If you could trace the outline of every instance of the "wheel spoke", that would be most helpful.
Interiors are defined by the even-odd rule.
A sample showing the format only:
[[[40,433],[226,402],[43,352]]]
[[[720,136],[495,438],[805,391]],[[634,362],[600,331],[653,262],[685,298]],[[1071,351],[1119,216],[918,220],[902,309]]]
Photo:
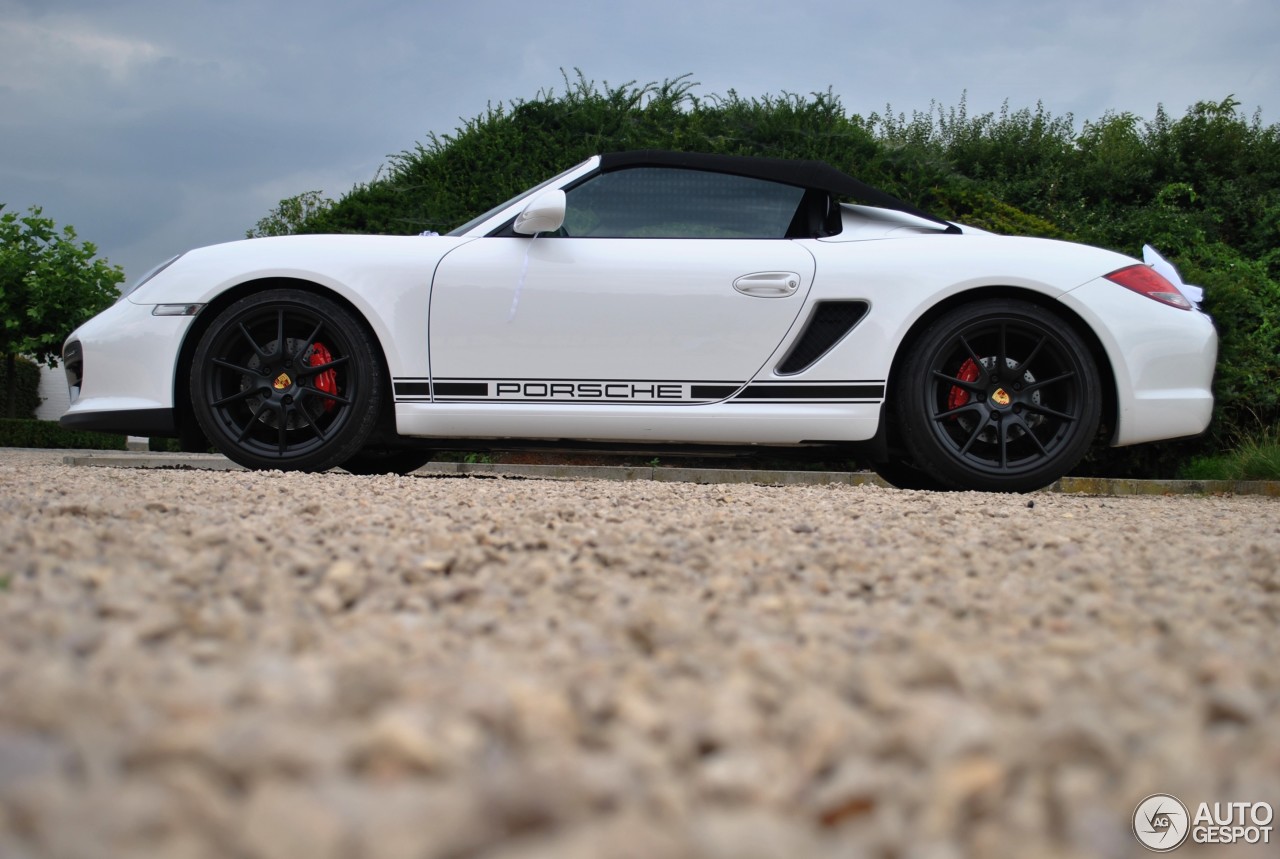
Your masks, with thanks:
[[[960,334],[957,338],[980,372],[980,378],[984,378],[988,375],[981,358],[976,351],[972,347],[964,335]]]
[[[1037,413],[1067,421],[1074,421],[1078,419],[1078,415],[1063,412],[1032,402],[1025,402],[1022,406],[1026,409]]]
[[[305,355],[309,349],[313,346],[319,333],[322,329],[324,325],[323,320],[317,323],[315,327],[302,344],[294,356]]]
[[[299,394],[305,393],[315,397],[324,402],[332,402],[339,405],[351,405],[351,400],[342,397],[336,394],[331,394],[320,390],[316,388],[304,388],[299,389]]]
[[[1034,360],[1038,355],[1041,349],[1048,339],[1048,335],[1042,335],[1039,340],[1033,348],[1030,354],[1018,364],[1017,370],[1019,374],[1024,374],[1028,371]]]
[[[305,419],[307,423],[313,430],[317,437],[322,441],[328,440],[326,433],[305,408],[300,408],[298,411]]]
[[[1042,456],[1048,456],[1048,451],[1033,431],[1031,426],[1026,423],[1025,419],[1020,416],[1015,416],[1015,420],[1022,429],[1027,437],[1029,437]]]
[[[259,405],[250,419],[245,425],[237,440],[238,443],[243,442],[253,430],[255,425],[270,405],[268,401],[264,401]]]
[[[998,346],[995,367],[997,373],[1002,375],[1008,372],[1008,327],[1007,323],[1002,323],[999,328],[998,339]]]
[[[1006,420],[1001,420],[996,424],[999,452],[999,467],[1006,470],[1008,466],[1008,456],[1009,432],[1010,422]]]
[[[276,355],[284,355],[284,306],[275,312],[275,351]]]
[[[942,381],[950,385],[961,388],[972,393],[983,395],[986,389],[975,381],[967,381],[936,370],[933,373],[934,378]]]
[[[239,373],[243,375],[254,376],[258,374],[253,370],[219,358],[213,358],[212,363],[216,365]]]
[[[967,412],[976,412],[981,420],[985,420],[987,416],[985,410],[980,402],[972,402],[944,412],[938,413],[933,416],[933,421],[941,421],[946,420]]]
[[[325,363],[303,368],[299,371],[299,377],[308,377],[320,374],[327,370],[342,365],[350,359],[346,356],[342,356]]]
[[[1023,390],[1024,395],[1064,380],[1072,378],[1076,375],[1074,371],[1068,371],[1057,376],[1042,380],[1038,380],[1025,386]]]
[[[261,393],[261,389],[255,387],[251,387],[231,395],[210,403],[211,407],[216,408],[228,405],[234,402],[240,401]]]
[[[242,321],[238,326],[240,333],[249,344],[257,356],[261,359],[265,359],[270,356],[262,349],[261,349],[248,330]]]
[[[984,420],[977,422],[967,441],[962,447],[959,452],[960,456],[965,456],[987,426],[988,421]]]
[[[279,412],[278,441],[278,452],[281,456],[285,455],[288,449],[288,442],[287,413],[283,408]]]

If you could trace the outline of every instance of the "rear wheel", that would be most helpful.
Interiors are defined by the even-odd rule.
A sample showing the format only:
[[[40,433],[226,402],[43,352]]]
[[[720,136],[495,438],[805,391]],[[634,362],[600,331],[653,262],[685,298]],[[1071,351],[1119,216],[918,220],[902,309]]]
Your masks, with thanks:
[[[992,299],[958,307],[938,319],[915,340],[893,392],[897,424],[914,466],[951,488],[990,491],[1032,491],[1055,481],[1078,463],[1094,440],[1101,416],[1101,387],[1096,364],[1085,342],[1061,317],[1033,303],[1014,299]]]
[[[201,338],[191,369],[191,396],[198,423],[210,442],[229,458],[249,468],[320,471],[340,465],[360,450],[376,424],[384,384],[381,364],[371,335],[352,314],[331,300],[298,290],[278,289],[247,296],[221,312]]]

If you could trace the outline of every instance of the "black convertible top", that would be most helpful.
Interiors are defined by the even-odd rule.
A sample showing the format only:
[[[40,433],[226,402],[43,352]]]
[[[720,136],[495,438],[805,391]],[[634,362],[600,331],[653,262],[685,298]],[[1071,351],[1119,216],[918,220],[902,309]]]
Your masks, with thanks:
[[[959,227],[937,216],[924,211],[879,189],[853,178],[824,162],[813,160],[797,160],[761,157],[677,152],[658,150],[636,150],[601,154],[600,173],[638,166],[669,167],[723,173],[767,180],[851,198],[863,203],[906,213],[947,227],[947,232],[960,233]]]

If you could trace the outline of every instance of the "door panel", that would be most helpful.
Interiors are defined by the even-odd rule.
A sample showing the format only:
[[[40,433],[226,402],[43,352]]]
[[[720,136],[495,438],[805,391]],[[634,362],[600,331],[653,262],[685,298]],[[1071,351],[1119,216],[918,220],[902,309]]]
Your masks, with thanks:
[[[740,385],[753,377],[793,325],[813,281],[814,261],[808,250],[789,240],[542,238],[484,238],[455,249],[441,261],[433,281],[429,327],[432,380],[595,380],[715,382]],[[743,284],[758,287],[744,293]]]

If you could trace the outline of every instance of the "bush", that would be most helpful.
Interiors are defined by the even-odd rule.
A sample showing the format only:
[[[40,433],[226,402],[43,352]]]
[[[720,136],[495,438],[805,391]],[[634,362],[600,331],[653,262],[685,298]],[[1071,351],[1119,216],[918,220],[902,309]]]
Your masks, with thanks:
[[[50,421],[11,419],[0,419],[0,447],[67,449],[126,450],[126,436],[86,431],[64,429],[58,423]]]
[[[160,437],[152,437],[148,439],[148,450],[152,452],[171,453],[182,453],[183,449],[180,440],[176,438]]]
[[[29,360],[20,357],[15,359],[13,374],[10,378],[6,362],[0,359],[0,415],[12,414],[21,418],[32,419],[43,398],[39,396],[40,371],[38,366]]]
[[[1205,457],[1194,457],[1181,469],[1179,476],[1185,479],[1200,480],[1280,480],[1280,431],[1275,426],[1262,431],[1256,436],[1242,439],[1231,453]]]
[[[1245,258],[1224,244],[1200,248],[1194,257],[1182,261],[1186,280],[1205,286],[1205,307],[1214,319],[1220,335],[1220,346],[1215,388],[1215,421],[1210,431],[1218,449],[1224,449],[1264,428],[1280,425],[1280,282],[1269,275],[1265,263]]]

